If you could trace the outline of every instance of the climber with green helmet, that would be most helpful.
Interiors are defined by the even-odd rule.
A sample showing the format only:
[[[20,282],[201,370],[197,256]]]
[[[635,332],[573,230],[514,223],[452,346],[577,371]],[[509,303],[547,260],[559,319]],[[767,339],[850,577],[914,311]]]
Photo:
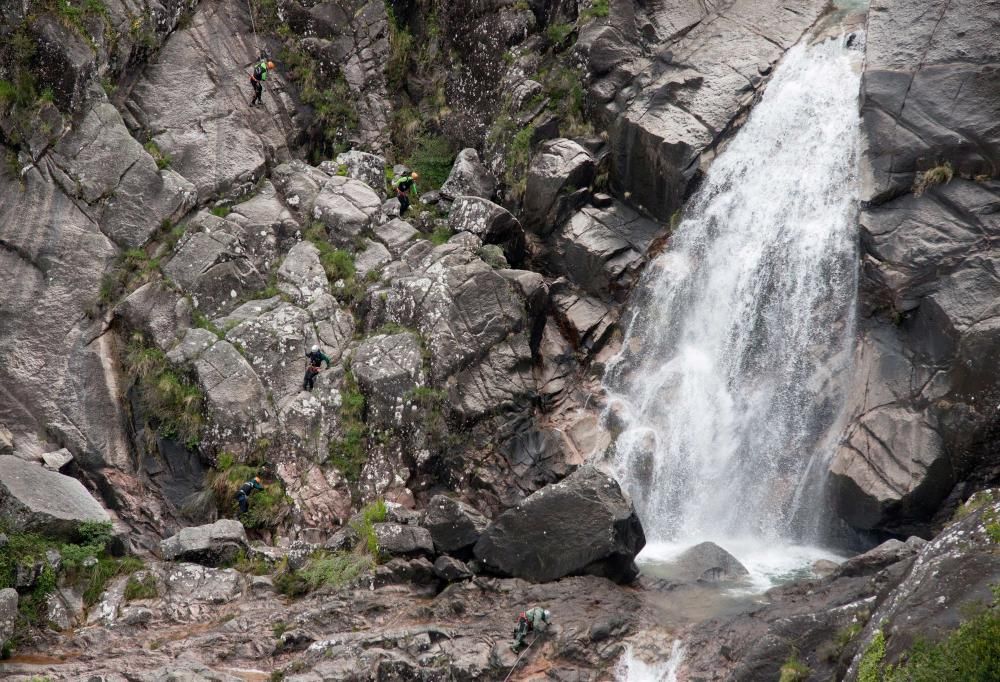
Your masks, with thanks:
[[[260,477],[255,475],[254,479],[246,481],[237,491],[236,496],[241,514],[247,513],[249,506],[248,497],[256,490],[263,490]]]
[[[525,640],[528,634],[534,632],[543,633],[551,621],[551,614],[549,610],[536,606],[520,614],[518,618],[517,625],[514,632],[514,641],[510,648],[516,653],[519,651]]]
[[[411,191],[416,192],[416,186],[415,181],[419,178],[419,174],[415,171],[407,171],[394,179],[392,184],[396,192],[396,196],[399,202],[399,214],[401,218],[408,209],[410,205],[409,195]]]
[[[254,97],[251,101],[250,106],[263,105],[262,98],[263,86],[263,82],[267,80],[269,71],[275,68],[274,63],[266,58],[262,52],[260,60],[256,64],[250,76],[250,80],[255,93]]]

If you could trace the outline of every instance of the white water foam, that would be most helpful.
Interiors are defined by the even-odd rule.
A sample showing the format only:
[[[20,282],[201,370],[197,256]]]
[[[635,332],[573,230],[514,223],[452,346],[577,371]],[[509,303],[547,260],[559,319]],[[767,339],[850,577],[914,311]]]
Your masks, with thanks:
[[[632,647],[627,647],[625,652],[615,668],[615,676],[616,682],[677,682],[677,674],[685,653],[681,640],[675,640],[672,646],[671,653],[667,660],[660,662],[647,662],[636,656]]]
[[[609,419],[620,431],[614,464],[617,476],[634,499],[651,545],[644,556],[713,539],[754,570],[757,585],[831,554],[811,548],[823,510],[822,481],[843,404],[842,392],[852,353],[856,283],[857,154],[859,142],[857,57],[838,40],[790,49],[745,125],[716,160],[664,253],[651,263],[634,300],[623,349],[604,377],[610,398]]]

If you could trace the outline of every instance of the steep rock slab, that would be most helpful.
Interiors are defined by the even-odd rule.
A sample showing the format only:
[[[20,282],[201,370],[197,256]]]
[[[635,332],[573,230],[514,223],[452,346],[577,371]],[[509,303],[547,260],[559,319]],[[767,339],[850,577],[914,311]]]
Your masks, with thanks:
[[[594,179],[596,168],[593,155],[577,143],[571,140],[561,138],[543,143],[532,160],[528,171],[522,209],[522,217],[526,230],[542,235],[547,235],[558,225],[562,223],[568,211],[570,204],[567,200],[572,191],[590,186]]]
[[[739,0],[708,10],[683,2],[651,7],[652,22],[638,9],[626,3],[632,22],[613,22],[603,44],[593,35],[588,43],[598,71],[617,69],[592,87],[592,95],[605,103],[603,114],[611,124],[612,178],[614,185],[632,192],[632,200],[663,221],[680,207],[689,184],[698,171],[701,154],[712,147],[750,103],[770,68],[813,24],[827,7],[821,0],[798,0],[792,4],[773,0]],[[630,41],[644,54],[636,55]],[[677,32],[687,32],[678,39]]]
[[[230,562],[236,558],[237,553],[248,546],[245,530],[239,521],[232,519],[222,519],[212,524],[185,528],[175,535],[162,541],[160,547],[162,557],[169,561],[188,561],[209,566],[216,566]]]
[[[601,575],[620,582],[630,582],[639,572],[633,560],[645,543],[643,530],[632,506],[615,480],[587,464],[559,483],[543,488],[497,518],[485,530],[473,549],[476,558],[489,568],[502,574],[543,582],[583,573]]]
[[[176,221],[193,206],[197,198],[194,186],[171,169],[159,170],[153,158],[130,134],[117,110],[108,101],[98,101],[86,114],[71,132],[60,140],[53,150],[54,163],[66,174],[65,190],[72,196],[78,196],[91,207],[92,214],[101,224],[101,230],[122,248],[135,248],[144,245],[165,220]]]
[[[867,201],[860,215],[862,255],[860,286],[861,333],[844,446],[832,463],[840,507],[852,523],[897,533],[927,533],[938,505],[992,474],[997,441],[994,432],[996,396],[1000,395],[1000,370],[988,360],[1000,346],[1000,326],[996,322],[1000,285],[995,275],[1000,255],[994,244],[1000,233],[1000,185],[996,180],[996,147],[1000,143],[999,48],[983,34],[995,28],[995,8],[989,3],[953,3],[937,0],[917,7],[899,3],[873,2],[869,11],[865,69],[862,81],[862,198]],[[896,415],[891,433],[924,434],[909,444],[922,450],[877,443],[865,433],[866,424],[875,419],[884,426],[888,415]],[[920,188],[923,172],[948,162],[954,175],[950,181]]]
[[[78,480],[49,470],[34,462],[28,462],[12,455],[1,455],[0,460],[0,514],[11,523],[14,530],[27,530],[70,536],[81,522],[109,522],[110,518],[107,513]]]
[[[412,404],[414,391],[424,383],[423,368],[423,353],[420,341],[414,334],[408,332],[391,335],[377,335],[363,341],[352,357],[351,368],[366,399],[370,421],[385,426],[401,426],[408,421],[409,416],[407,408]]]
[[[138,127],[150,133],[154,142],[171,160],[171,167],[196,186],[200,201],[217,194],[243,194],[258,180],[269,163],[287,160],[289,143],[301,130],[294,101],[278,86],[282,78],[279,70],[271,74],[264,98],[264,107],[253,109],[248,107],[252,92],[244,66],[257,58],[247,5],[210,0],[200,3],[188,26],[175,32],[132,90],[127,106]]]
[[[493,346],[481,361],[456,375],[449,388],[452,410],[461,417],[472,421],[488,415],[523,409],[529,406],[535,394],[536,386],[533,371],[533,358],[526,333],[516,334]]]
[[[102,275],[112,265],[117,251],[112,241],[61,191],[53,176],[60,174],[47,157],[17,180],[0,170],[0,216],[16,216],[17,220],[0,220],[0,319],[0,358],[0,422],[10,428],[24,453],[38,455],[53,448],[46,441],[49,437],[72,450],[83,467],[120,466],[126,471],[130,468],[127,442],[118,426],[124,422],[118,400],[121,391],[114,370],[116,352],[102,326],[85,315],[99,300]]]

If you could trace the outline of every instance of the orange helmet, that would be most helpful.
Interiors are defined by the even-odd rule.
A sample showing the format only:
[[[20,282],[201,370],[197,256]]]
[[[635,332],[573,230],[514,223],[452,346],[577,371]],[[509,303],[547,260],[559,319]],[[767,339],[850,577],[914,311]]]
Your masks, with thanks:
[[[270,71],[271,70],[275,69],[275,65],[272,61],[268,61],[267,63],[267,67]]]
[[[415,171],[412,171],[410,175],[411,178],[415,180],[418,179],[419,179],[419,173]]]

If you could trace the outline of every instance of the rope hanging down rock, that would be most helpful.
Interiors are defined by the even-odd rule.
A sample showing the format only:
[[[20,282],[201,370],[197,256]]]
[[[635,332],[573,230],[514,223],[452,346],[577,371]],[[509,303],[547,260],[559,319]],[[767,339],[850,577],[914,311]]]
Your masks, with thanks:
[[[537,634],[521,653],[515,661],[513,665],[507,675],[504,679],[504,682],[508,682],[511,676],[519,664],[522,658],[528,651],[538,638]]]

